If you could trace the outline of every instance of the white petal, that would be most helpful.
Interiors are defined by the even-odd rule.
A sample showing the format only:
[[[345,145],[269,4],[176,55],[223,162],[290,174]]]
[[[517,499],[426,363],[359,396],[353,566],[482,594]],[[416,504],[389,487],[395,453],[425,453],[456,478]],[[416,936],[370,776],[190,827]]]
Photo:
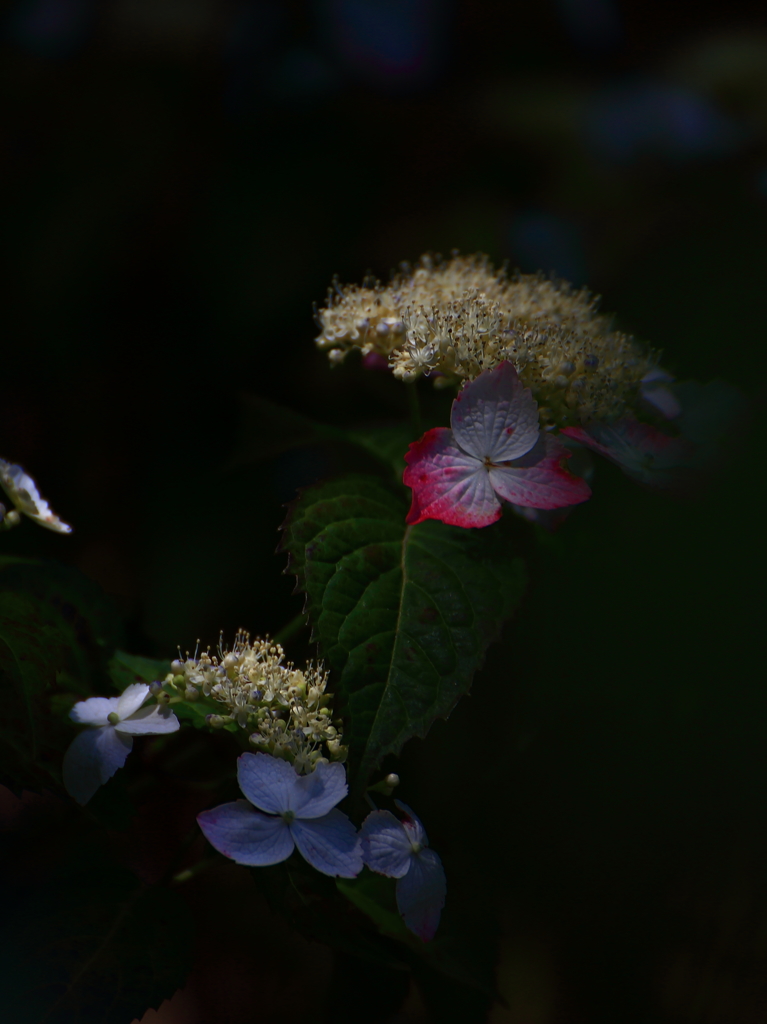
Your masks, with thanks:
[[[18,510],[41,525],[58,532],[67,533],[71,532],[71,527],[58,518],[52,511],[47,503],[41,496],[33,479],[19,466],[0,460],[0,484],[14,504]]]
[[[485,371],[461,390],[453,404],[451,414],[451,425],[457,442],[463,450],[481,460],[487,457],[496,462],[508,461],[520,457],[530,450],[537,441],[540,431],[537,403],[529,390],[523,387],[512,364],[508,360],[491,370]]]
[[[292,809],[299,819],[315,819],[327,814],[341,800],[345,797],[348,791],[345,767],[339,763],[326,764],[321,762],[310,775],[298,778],[297,783],[292,793]]]
[[[363,864],[359,839],[352,823],[344,813],[336,809],[321,818],[306,820],[294,820],[289,827],[295,843],[303,857],[317,870],[327,875],[345,877],[354,877],[362,870]]]
[[[68,793],[81,805],[87,803],[101,785],[114,775],[117,770],[122,767],[132,747],[132,738],[119,736],[111,725],[100,728],[89,728],[81,732],[71,743],[64,756],[62,773],[64,785]]]
[[[119,733],[133,735],[171,733],[179,730],[180,722],[167,706],[155,705],[148,707],[142,707],[128,718],[119,722],[116,728]]]
[[[256,810],[246,801],[238,800],[201,813],[197,817],[198,823],[209,842],[220,852],[240,864],[254,866],[265,866],[282,862],[293,852],[294,844],[289,828],[282,818],[267,816]]]
[[[428,845],[428,839],[424,828],[420,820],[408,806],[395,798],[394,803],[405,816],[401,824],[412,843],[423,847]]]
[[[391,877],[400,878],[408,872],[413,851],[411,842],[403,826],[391,812],[383,810],[370,812],[363,823],[360,834],[363,860],[367,867],[376,872]]]
[[[420,853],[412,857],[410,869],[406,875],[398,880],[396,887],[396,896],[398,908],[408,929],[424,941],[432,939],[437,929],[446,894],[446,880],[443,867],[437,854],[429,849],[423,849]]]
[[[83,701],[76,703],[69,713],[69,717],[76,723],[94,726],[107,726],[108,722],[108,714],[117,712],[119,698],[115,697],[109,698],[93,697]]]
[[[293,767],[283,760],[261,752],[242,754],[238,759],[237,773],[240,789],[250,802],[264,811],[277,814],[293,809],[294,794],[299,778]]]
[[[117,710],[120,719],[126,719],[141,707],[149,694],[149,685],[145,683],[132,683],[123,692],[119,698]]]

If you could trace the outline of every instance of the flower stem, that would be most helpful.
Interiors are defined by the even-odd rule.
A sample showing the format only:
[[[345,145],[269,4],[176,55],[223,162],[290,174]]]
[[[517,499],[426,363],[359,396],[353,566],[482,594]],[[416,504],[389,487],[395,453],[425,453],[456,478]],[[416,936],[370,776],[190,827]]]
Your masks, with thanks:
[[[301,629],[306,624],[306,618],[304,612],[299,612],[295,617],[280,630],[275,635],[273,639],[275,643],[282,643],[291,637]]]
[[[421,410],[417,387],[417,380],[406,384],[411,422],[416,438],[420,438],[423,432],[422,429]]]

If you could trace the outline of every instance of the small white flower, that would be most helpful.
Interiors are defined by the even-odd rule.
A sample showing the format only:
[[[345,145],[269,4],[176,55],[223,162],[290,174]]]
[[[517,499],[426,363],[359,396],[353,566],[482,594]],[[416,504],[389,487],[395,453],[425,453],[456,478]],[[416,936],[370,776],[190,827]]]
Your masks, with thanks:
[[[63,765],[63,779],[66,790],[81,806],[88,802],[100,786],[109,780],[124,763],[133,746],[133,735],[169,733],[177,731],[180,727],[178,719],[168,708],[160,705],[143,707],[151,689],[145,683],[135,683],[128,686],[119,698],[94,697],[76,704],[70,712],[71,720],[89,726],[75,738],[65,754]]]
[[[428,848],[428,840],[422,824],[410,808],[395,799],[395,803],[405,816],[401,822],[389,811],[373,811],[364,821],[360,832],[363,860],[367,867],[376,872],[397,879],[396,890],[397,906],[406,926],[425,942],[431,940],[437,929],[446,894],[446,879],[440,859],[436,853]]]
[[[247,799],[227,803],[198,815],[198,822],[207,839],[217,850],[237,863],[250,866],[265,866],[279,863],[287,859],[296,847],[309,864],[324,874],[349,878],[357,875],[363,866],[359,841],[355,828],[346,815],[334,807],[348,792],[345,770],[340,763],[319,763],[311,774],[300,777],[288,762],[264,753],[245,753],[238,758],[238,783]]]
[[[42,526],[60,533],[70,533],[72,528],[53,513],[48,504],[41,496],[33,479],[19,466],[0,459],[0,485],[17,510]]]

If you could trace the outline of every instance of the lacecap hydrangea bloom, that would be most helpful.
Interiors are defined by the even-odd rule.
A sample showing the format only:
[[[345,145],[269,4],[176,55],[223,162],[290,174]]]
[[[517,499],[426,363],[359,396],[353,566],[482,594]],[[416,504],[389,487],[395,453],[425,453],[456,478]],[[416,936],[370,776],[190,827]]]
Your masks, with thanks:
[[[407,465],[402,481],[413,490],[412,506],[406,521],[416,524],[430,517],[460,527],[485,527],[501,517],[501,498],[517,506],[539,509],[555,509],[580,503],[590,496],[590,489],[584,480],[569,473],[564,464],[571,454],[556,437],[540,428],[537,406],[529,390],[523,387],[511,363],[506,362],[484,372],[460,391],[452,406],[451,428],[434,428],[412,445],[405,457]]]
[[[18,524],[20,513],[46,528],[60,533],[70,533],[73,528],[53,513],[48,504],[41,496],[33,478],[26,473],[21,466],[0,459],[0,486],[15,507],[12,511],[6,512],[3,506],[0,506],[0,522],[9,527]]]
[[[72,742],[65,754],[63,764],[63,782],[68,793],[80,804],[86,804],[101,785],[108,781],[125,762],[133,744],[133,736],[172,733],[180,728],[179,721],[169,708],[159,705],[144,706],[151,693],[148,684],[136,683],[128,686],[119,697],[93,697],[75,704],[69,715],[74,722],[87,726]]]
[[[537,402],[541,425],[562,427],[596,419],[613,419],[642,404],[646,386],[657,381],[657,356],[614,328],[610,318],[598,312],[596,299],[585,290],[536,275],[508,275],[481,256],[454,256],[445,262],[425,255],[414,268],[406,266],[385,285],[372,280],[361,287],[336,285],[317,316],[321,331],[316,340],[319,347],[327,351],[331,362],[340,362],[353,348],[387,357],[395,376],[408,382],[422,375],[431,376],[437,386],[455,386],[509,360]]]
[[[242,865],[265,866],[279,863],[287,859],[296,847],[307,862],[323,874],[348,878],[356,876],[363,866],[359,839],[355,828],[347,816],[335,807],[348,793],[345,770],[342,764],[319,763],[311,774],[302,776],[287,761],[262,753],[246,753],[239,756],[237,771],[239,786],[246,799],[227,803],[198,815],[198,822],[207,839],[219,852]]]
[[[395,799],[396,805],[403,815],[401,822],[391,812],[383,810],[374,811],[364,820],[360,834],[363,860],[366,866],[377,873],[396,878],[396,897],[398,909],[407,927],[423,941],[430,941],[436,932],[446,897],[446,879],[440,858],[428,845],[427,835],[421,822],[409,807]]]
[[[309,663],[303,671],[284,661],[284,652],[281,646],[268,639],[251,638],[247,632],[239,631],[232,649],[226,650],[220,645],[218,656],[206,652],[174,661],[164,687],[166,694],[175,694],[187,701],[196,701],[202,695],[220,704],[220,711],[207,717],[211,726],[220,727],[230,720],[249,732],[249,742],[258,749],[289,761],[302,774],[310,772],[320,763],[327,761],[344,761],[347,749],[342,743],[341,722],[333,719],[330,695],[326,692],[328,675],[320,665]]]

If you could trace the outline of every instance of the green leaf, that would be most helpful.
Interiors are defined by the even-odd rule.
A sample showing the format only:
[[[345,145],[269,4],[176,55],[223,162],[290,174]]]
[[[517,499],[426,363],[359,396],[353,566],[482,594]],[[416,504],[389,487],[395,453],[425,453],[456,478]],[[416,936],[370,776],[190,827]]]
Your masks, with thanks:
[[[70,862],[59,865],[54,875],[37,881],[33,890],[6,894],[0,936],[4,953],[0,967],[5,1019],[21,1024],[127,1024],[172,995],[184,982],[189,966],[191,924],[188,906],[174,891],[141,883],[129,872],[113,863],[95,864],[92,857],[88,867]]]
[[[365,869],[355,879],[335,879],[339,891],[374,923],[380,934],[395,940],[403,946],[403,956],[410,965],[417,980],[430,988],[429,975],[434,972],[441,980],[440,988],[450,987],[453,991],[453,998],[468,998],[471,1004],[492,1002],[497,996],[492,965],[495,959],[494,939],[483,921],[460,922],[456,928],[456,922],[442,921],[434,939],[429,942],[423,942],[407,929],[396,907],[395,881]]]
[[[319,422],[303,414],[265,398],[242,394],[238,398],[240,421],[236,448],[227,465],[231,468],[277,456],[292,449],[326,443],[349,445],[362,450],[380,464],[390,469],[396,481],[400,481],[405,467],[404,456],[411,441],[415,440],[410,423],[391,423],[369,426],[356,426],[348,430]]]
[[[308,488],[292,506],[284,528],[282,547],[290,554],[289,570],[297,575],[299,588],[306,592],[306,610],[322,653],[334,675],[332,685],[341,700],[350,759],[356,771],[357,791],[385,755],[396,753],[411,736],[424,736],[436,717],[446,717],[460,697],[467,693],[487,648],[522,597],[526,575],[502,522],[481,530],[464,530],[432,521],[413,526],[405,526],[406,504],[372,477],[355,476]]]
[[[58,564],[6,557],[0,560],[0,781],[15,787],[35,788],[60,779],[61,756],[76,733],[66,716],[76,700],[107,689],[106,661],[118,637],[117,618],[101,590],[78,571]]]
[[[163,682],[170,671],[170,661],[151,659],[118,650],[114,654],[109,664],[109,674],[116,688],[121,692],[129,685],[138,682],[152,683],[156,681]]]

